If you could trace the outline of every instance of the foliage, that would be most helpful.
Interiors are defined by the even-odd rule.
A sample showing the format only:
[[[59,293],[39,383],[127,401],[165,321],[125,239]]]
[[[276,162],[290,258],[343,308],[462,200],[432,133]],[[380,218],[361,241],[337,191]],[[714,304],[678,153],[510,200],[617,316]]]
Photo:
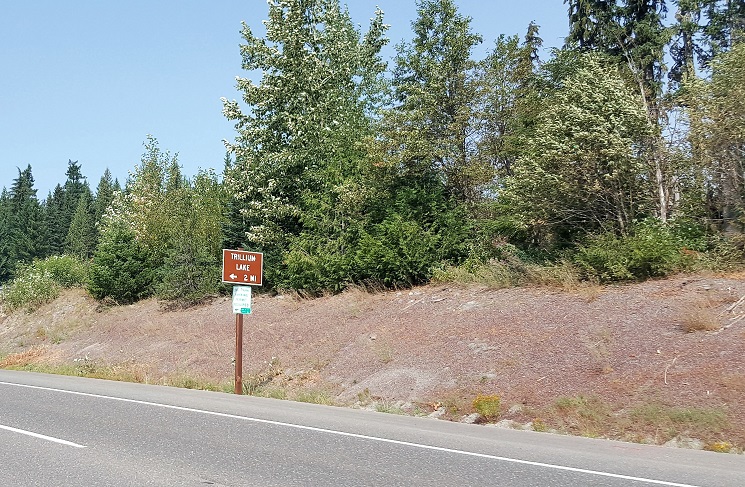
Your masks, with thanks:
[[[438,253],[441,242],[437,234],[423,229],[415,221],[405,220],[399,215],[394,215],[371,229],[371,233],[364,233],[355,259],[364,280],[381,282],[388,286],[409,286],[423,282],[430,276],[433,269],[440,261]]]
[[[218,277],[220,248],[247,248],[265,253],[265,286],[314,295],[356,284],[408,286],[436,279],[484,282],[493,287],[526,283],[571,283],[642,279],[694,268],[731,268],[745,262],[745,168],[743,2],[712,0],[568,0],[569,33],[565,47],[541,63],[539,27],[531,22],[522,43],[516,35],[500,35],[481,61],[471,56],[482,39],[452,0],[417,0],[411,40],[398,45],[392,71],[380,57],[387,28],[379,9],[362,33],[338,0],[274,0],[269,3],[265,36],[257,36],[244,24],[240,49],[245,78],[238,78],[239,101],[223,100],[223,115],[235,123],[236,135],[226,146],[223,179],[206,170],[189,179],[182,175],[177,155],[160,149],[156,138],[147,136],[144,153],[122,189],[107,169],[93,195],[78,161],[68,160],[66,181],[38,200],[30,165],[0,195],[0,283],[21,275],[33,261],[65,253],[83,261],[93,257],[93,280],[87,285],[94,295],[129,302],[154,293],[162,299],[188,305],[222,290]],[[667,94],[662,80],[665,59],[672,60]],[[55,271],[39,270],[38,280]],[[697,67],[707,75],[697,80]]]
[[[706,239],[696,232],[691,224],[674,226],[661,224],[653,220],[648,220],[634,226],[630,234],[620,237],[613,233],[608,232],[590,236],[584,244],[579,246],[573,257],[574,262],[591,278],[596,278],[603,282],[658,277],[681,271],[691,264],[692,255],[699,250],[706,250]]]
[[[104,216],[114,200],[115,194],[121,190],[118,180],[113,179],[110,170],[107,168],[99,181],[96,191],[95,198],[93,202],[93,216],[94,226],[97,227],[102,224]],[[98,228],[96,228],[96,241],[98,237]]]
[[[198,174],[193,183],[184,186],[178,195],[175,204],[168,251],[162,264],[157,271],[156,295],[160,298],[188,305],[202,300],[206,297],[217,293],[220,285],[220,233],[222,205],[225,199],[223,191],[213,173],[203,171]]]
[[[739,43],[731,50],[716,58],[712,63],[712,76],[710,81],[694,80],[689,85],[689,92],[686,98],[691,124],[690,137],[694,152],[700,159],[705,174],[704,183],[709,205],[714,211],[713,218],[725,232],[742,232],[745,227],[745,158],[742,153],[745,142],[745,82],[745,43]]]
[[[7,191],[4,187],[0,195],[0,283],[5,281],[11,277],[15,263],[13,259],[11,238],[12,226],[12,211],[10,205],[10,198]]]
[[[60,287],[54,280],[49,272],[42,270],[36,269],[32,266],[28,266],[19,268],[15,278],[5,285],[2,290],[2,302],[5,308],[9,311],[24,308],[30,311],[36,309],[42,305],[53,300],[59,295]]]
[[[212,171],[200,171],[192,182],[182,177],[177,157],[161,150],[155,138],[148,137],[140,164],[130,176],[124,192],[116,192],[106,179],[101,184],[111,191],[112,200],[100,224],[101,241],[95,253],[90,292],[97,298],[109,297],[118,302],[131,302],[155,293],[161,298],[187,304],[196,302],[218,291],[222,216],[225,194]]]
[[[475,128],[477,132],[477,151],[475,157],[480,159],[496,172],[497,184],[501,184],[501,179],[513,174],[515,162],[524,149],[523,145],[533,124],[538,106],[534,58],[538,55],[534,53],[542,41],[537,36],[537,26],[531,24],[525,43],[520,45],[517,36],[500,36],[496,41],[494,47],[478,65],[475,75],[475,82],[477,86],[477,95],[475,107]]]
[[[18,168],[18,177],[14,181],[8,194],[6,202],[8,210],[7,218],[8,240],[7,246],[3,246],[8,263],[7,273],[12,276],[16,265],[22,263],[29,263],[38,258],[43,258],[47,252],[48,236],[44,218],[43,208],[37,198],[31,167],[29,164],[26,169],[22,171]]]
[[[360,208],[351,204],[349,189],[359,187],[366,162],[363,142],[371,134],[370,115],[377,107],[383,65],[378,53],[386,40],[382,37],[387,27],[382,21],[382,11],[377,11],[366,34],[362,35],[356,30],[347,11],[341,9],[338,0],[321,0],[311,3],[294,0],[284,0],[269,4],[266,38],[258,38],[244,24],[242,52],[244,70],[263,70],[263,77],[258,85],[247,79],[238,80],[248,110],[242,110],[237,102],[224,100],[224,113],[228,119],[236,121],[237,137],[228,147],[235,155],[235,161],[225,178],[226,186],[245,224],[243,244],[265,253],[266,280],[270,286],[305,285],[306,278],[294,279],[288,272],[288,265],[307,267],[304,262],[314,262],[316,268],[325,257],[313,254],[302,260],[303,253],[321,251],[330,242],[350,242],[355,236],[347,234],[353,227]],[[313,289],[322,286],[324,281],[313,280]]]
[[[476,96],[476,84],[472,82],[470,75],[476,64],[471,58],[471,50],[482,41],[480,36],[472,32],[470,18],[462,16],[452,0],[418,0],[417,5],[417,19],[411,24],[415,35],[412,43],[399,45],[393,79],[395,106],[385,112],[382,126],[384,137],[382,149],[387,163],[401,168],[403,174],[413,178],[438,174],[444,181],[448,194],[460,201],[475,200],[477,188],[491,179],[491,172],[483,166],[483,161],[470,157],[473,150],[470,135],[473,131],[472,106]]]
[[[87,282],[88,268],[86,263],[71,256],[53,256],[42,260],[37,260],[30,264],[21,265],[18,269],[15,278],[6,284],[2,290],[2,302],[6,309],[13,310],[22,308],[32,310],[56,298],[62,288],[78,287],[83,285]]]
[[[580,55],[579,63],[571,56],[569,72],[547,101],[539,117],[531,143],[532,149],[521,158],[513,176],[507,180],[505,191],[500,195],[503,203],[517,219],[531,231],[538,244],[546,245],[553,239],[574,239],[576,235],[610,226],[626,232],[632,220],[644,214],[646,192],[641,149],[649,130],[644,109],[638,96],[626,86],[616,68],[608,66],[600,55]],[[560,63],[565,59],[559,57],[555,62]]]
[[[81,171],[81,165],[76,161],[68,160],[67,178],[64,185],[57,185],[44,204],[46,212],[46,224],[48,228],[49,247],[48,255],[59,255],[73,251],[76,255],[89,256],[95,243],[94,223],[91,206],[93,196],[87,182]],[[71,251],[70,232],[73,220],[77,217],[76,227],[73,231],[75,243],[75,249]],[[81,209],[80,205],[83,198],[86,202]]]
[[[154,278],[154,271],[150,260],[151,255],[142,243],[138,241],[133,230],[122,224],[110,224],[106,231],[102,236],[99,245],[94,254],[90,270],[90,279],[87,289],[92,296],[97,299],[108,298],[119,304],[131,303],[148,296],[152,293],[152,289]]]
[[[177,200],[176,195],[184,184],[176,154],[172,156],[170,152],[161,150],[155,137],[148,136],[144,144],[145,149],[140,162],[131,173],[125,187],[125,191],[115,196],[111,213],[104,225],[104,232],[108,223],[124,224],[130,228],[140,245],[150,254],[154,261],[161,261],[167,253],[171,234],[170,229],[177,219],[173,218],[174,214],[173,208]]]
[[[61,256],[52,256],[42,260],[35,261],[32,267],[43,273],[48,273],[52,280],[64,288],[82,287],[88,282],[89,264],[87,260],[83,260],[71,255],[63,255]]]
[[[669,40],[670,32],[663,24],[667,9],[665,0],[565,0],[569,5],[570,32],[567,41],[568,47],[577,46],[584,50],[592,50],[613,57],[619,67],[628,68],[629,74],[641,87],[641,94],[645,99],[651,111],[655,111],[662,89],[662,78],[665,46]],[[658,122],[655,115],[654,122]]]
[[[70,223],[69,229],[65,243],[65,249],[68,254],[74,255],[82,259],[88,259],[92,254],[95,248],[96,240],[96,232],[91,197],[89,192],[85,192],[80,197],[78,201],[77,207]]]

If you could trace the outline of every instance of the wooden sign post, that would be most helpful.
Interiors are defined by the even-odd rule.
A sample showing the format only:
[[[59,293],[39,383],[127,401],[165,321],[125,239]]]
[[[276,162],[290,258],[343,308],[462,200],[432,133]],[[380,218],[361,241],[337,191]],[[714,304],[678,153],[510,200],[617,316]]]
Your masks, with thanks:
[[[243,390],[242,379],[243,351],[243,314],[250,314],[252,306],[251,288],[242,286],[261,286],[263,282],[263,253],[223,249],[222,282],[234,284],[233,291],[233,312],[235,316],[235,332],[236,336],[235,357],[235,371],[234,394],[242,394]]]

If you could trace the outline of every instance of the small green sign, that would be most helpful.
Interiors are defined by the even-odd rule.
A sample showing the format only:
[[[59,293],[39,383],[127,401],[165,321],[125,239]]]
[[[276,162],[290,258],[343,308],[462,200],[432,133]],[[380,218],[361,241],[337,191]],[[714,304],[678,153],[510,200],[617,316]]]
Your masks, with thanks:
[[[237,286],[239,285],[233,287],[233,298],[232,302],[233,308],[233,313],[238,314],[250,314],[252,305],[251,288],[250,286]]]

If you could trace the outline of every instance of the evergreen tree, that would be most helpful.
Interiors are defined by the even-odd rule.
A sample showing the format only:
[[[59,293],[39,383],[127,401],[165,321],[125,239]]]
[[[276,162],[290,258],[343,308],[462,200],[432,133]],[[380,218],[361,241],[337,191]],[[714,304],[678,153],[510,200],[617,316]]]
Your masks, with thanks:
[[[64,221],[65,205],[65,193],[63,187],[58,183],[45,200],[45,209],[46,219],[49,236],[49,255],[61,255],[64,251],[64,246],[67,233],[69,229],[65,225]]]
[[[661,0],[565,0],[569,7],[570,30],[566,42],[568,47],[577,46],[584,50],[595,50],[614,58],[622,65],[627,66],[632,77],[640,87],[640,92],[644,96],[650,116],[656,126],[658,119],[658,102],[662,92],[662,77],[664,70],[664,53],[671,33],[663,24],[667,11],[666,2]]]
[[[111,221],[101,237],[101,241],[94,254],[91,266],[88,290],[94,298],[99,299],[109,298],[120,304],[131,303],[148,296],[152,294],[154,274],[149,253],[137,240],[131,228],[121,222]]]
[[[103,217],[107,210],[113,202],[115,193],[121,190],[118,181],[113,179],[110,171],[107,167],[99,181],[93,203],[93,217],[96,228],[96,234],[98,234],[98,227],[101,225]]]
[[[620,54],[619,40],[621,36],[621,30],[617,20],[620,13],[616,0],[563,0],[569,7],[569,34],[566,39],[567,44],[570,48],[576,46],[583,50],[590,49],[603,49],[609,54]]]
[[[10,197],[5,186],[0,194],[0,284],[12,277],[13,267],[13,253],[11,237],[12,235],[12,225]]]
[[[229,249],[242,249],[246,248],[246,234],[247,228],[246,219],[241,210],[247,203],[239,201],[234,195],[227,195],[223,213],[223,225],[221,229],[222,239],[222,247]],[[224,159],[224,164],[223,175],[229,174],[233,169],[233,161],[230,152],[227,150]]]
[[[733,48],[735,44],[745,39],[745,3],[741,0],[702,0],[706,17],[709,21],[703,29],[707,47],[704,59],[707,63],[720,53],[725,52]]]
[[[59,217],[62,232],[66,238],[74,215],[78,207],[79,201],[85,195],[90,196],[90,189],[81,172],[81,165],[76,161],[68,160],[68,168],[66,172],[67,178],[63,186],[63,206]]]
[[[26,169],[22,171],[18,168],[18,177],[14,180],[9,193],[10,213],[10,225],[11,267],[15,268],[18,263],[30,262],[37,258],[44,258],[48,253],[46,226],[43,209],[37,198],[31,166],[29,164]]]
[[[672,37],[670,47],[670,57],[674,60],[669,72],[668,77],[674,86],[678,86],[696,75],[696,59],[701,60],[704,53],[699,41],[699,36],[702,29],[701,23],[703,3],[707,0],[674,0],[678,7],[675,16],[676,21],[672,28]]]
[[[79,199],[78,206],[71,222],[65,245],[65,253],[76,257],[82,260],[86,260],[92,255],[95,248],[96,240],[95,224],[91,198],[90,193],[84,192]]]

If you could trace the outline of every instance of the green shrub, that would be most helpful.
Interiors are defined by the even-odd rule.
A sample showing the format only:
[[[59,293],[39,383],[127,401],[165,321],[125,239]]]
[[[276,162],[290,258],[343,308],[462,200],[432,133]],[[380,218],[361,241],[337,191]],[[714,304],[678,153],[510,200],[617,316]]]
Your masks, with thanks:
[[[159,298],[181,304],[190,305],[198,303],[210,296],[217,294],[220,286],[220,265],[217,258],[210,254],[209,250],[192,239],[184,238],[177,241],[175,247],[169,250],[163,264],[158,271],[159,282],[156,286],[156,294]]]
[[[304,291],[310,294],[314,294],[329,290],[335,292],[340,291],[351,282],[352,262],[354,254],[354,243],[347,234],[335,239],[323,239],[306,234],[302,234],[292,239],[289,249],[284,255],[285,272],[279,276],[278,287]]]
[[[726,270],[742,268],[745,263],[745,235],[735,235],[727,237],[719,236],[714,239],[710,256],[710,267],[716,270]]]
[[[35,267],[44,272],[48,272],[53,280],[64,288],[81,287],[87,284],[88,279],[89,267],[88,263],[72,256],[64,255],[62,256],[52,256],[40,261],[34,263]]]
[[[603,282],[652,278],[665,276],[683,270],[689,266],[692,258],[685,250],[690,250],[690,245],[701,248],[702,244],[698,238],[689,238],[676,232],[676,227],[663,225],[657,222],[645,221],[635,227],[630,235],[619,237],[612,233],[605,233],[590,237],[584,245],[579,246],[572,260],[584,271],[587,277],[596,278]]]
[[[363,234],[356,255],[355,263],[364,279],[380,281],[388,286],[417,284],[425,281],[430,277],[433,267],[439,263],[439,255],[440,239],[437,235],[425,230],[416,222],[395,215],[376,226],[373,232]]]

